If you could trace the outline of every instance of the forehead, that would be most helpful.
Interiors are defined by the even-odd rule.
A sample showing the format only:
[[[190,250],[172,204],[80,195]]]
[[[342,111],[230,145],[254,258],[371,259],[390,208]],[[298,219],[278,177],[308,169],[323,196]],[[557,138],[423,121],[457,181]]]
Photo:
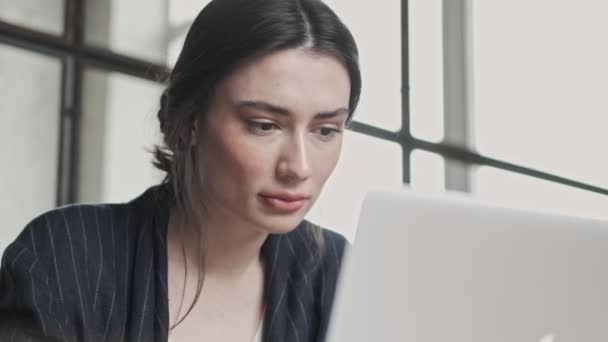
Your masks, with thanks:
[[[330,55],[313,53],[307,50],[299,48],[278,51],[252,60],[239,67],[222,82],[218,90],[218,96],[222,96],[226,101],[234,103],[241,101],[265,101],[286,108],[294,113],[309,114],[333,110],[342,107],[348,107],[350,91],[350,83],[348,73],[342,62]]]

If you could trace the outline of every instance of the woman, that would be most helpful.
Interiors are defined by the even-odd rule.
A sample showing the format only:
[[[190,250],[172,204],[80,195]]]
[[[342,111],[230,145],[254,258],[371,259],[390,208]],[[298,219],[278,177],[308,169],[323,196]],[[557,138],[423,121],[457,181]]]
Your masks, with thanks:
[[[350,121],[358,101],[361,85],[356,44],[348,30],[328,7],[319,0],[212,0],[195,19],[162,97],[158,117],[166,146],[155,149],[156,166],[168,173],[165,181],[127,204],[75,205],[54,210],[34,219],[5,251],[0,276],[0,337],[18,340],[27,337],[52,340],[91,341],[323,341],[326,335],[345,238],[303,220],[339,160],[344,126]]]

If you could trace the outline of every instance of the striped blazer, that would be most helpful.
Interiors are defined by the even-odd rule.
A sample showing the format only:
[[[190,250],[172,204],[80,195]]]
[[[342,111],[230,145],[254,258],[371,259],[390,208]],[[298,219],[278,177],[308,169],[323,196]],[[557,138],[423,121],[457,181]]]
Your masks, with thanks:
[[[166,341],[168,337],[169,314],[168,309],[166,236],[169,212],[173,198],[167,184],[151,188],[135,200],[124,204],[73,205],[53,210],[34,219],[4,252],[0,272],[0,340],[83,341]],[[328,326],[340,264],[346,242],[342,235],[323,229],[326,245],[321,254],[311,235],[311,224],[304,220],[291,232],[280,235],[270,235],[261,248],[266,265],[266,306],[263,330],[263,342],[294,342],[324,341]]]

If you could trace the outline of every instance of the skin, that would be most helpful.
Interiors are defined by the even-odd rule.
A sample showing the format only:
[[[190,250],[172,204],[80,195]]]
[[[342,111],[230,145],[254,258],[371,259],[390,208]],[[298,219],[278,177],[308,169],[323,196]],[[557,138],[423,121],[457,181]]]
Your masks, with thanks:
[[[341,152],[343,131],[348,112],[350,82],[346,68],[337,58],[299,48],[279,51],[252,60],[238,68],[217,86],[209,111],[196,123],[194,143],[203,187],[203,198],[207,211],[204,223],[209,235],[206,249],[205,280],[199,301],[187,319],[171,332],[170,339],[176,341],[202,340],[235,341],[251,341],[263,315],[264,261],[260,256],[260,249],[268,234],[286,233],[295,228],[316,201],[326,181],[335,168]],[[169,225],[168,244],[170,323],[175,323],[183,286],[187,289],[184,300],[186,306],[192,301],[196,287],[195,264],[183,259],[174,223],[179,220],[177,212],[172,212]],[[303,207],[292,213],[278,212],[267,205],[260,194],[287,192],[307,195]],[[191,238],[186,253],[193,256],[197,247]],[[191,275],[184,285],[183,269],[186,261]]]

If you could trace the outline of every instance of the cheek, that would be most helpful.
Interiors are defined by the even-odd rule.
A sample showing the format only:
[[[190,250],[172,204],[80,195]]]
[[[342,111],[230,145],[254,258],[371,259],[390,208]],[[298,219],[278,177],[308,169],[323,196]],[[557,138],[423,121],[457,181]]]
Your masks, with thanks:
[[[235,177],[236,183],[257,183],[267,172],[269,163],[267,163],[262,159],[265,155],[257,153],[257,149],[249,149],[242,145],[241,147],[228,152],[232,174]]]
[[[221,179],[224,186],[234,189],[234,192],[239,192],[252,187],[256,187],[262,184],[266,178],[272,177],[272,169],[273,165],[271,149],[266,149],[247,141],[242,135],[235,134],[230,136],[231,139],[220,139],[213,150],[217,155],[216,162],[214,166],[214,178]]]
[[[313,165],[315,172],[316,179],[319,186],[323,186],[323,185],[331,175],[335,169],[340,157],[341,153],[341,148],[342,144],[341,139],[336,145],[329,149],[319,152],[316,157]]]

